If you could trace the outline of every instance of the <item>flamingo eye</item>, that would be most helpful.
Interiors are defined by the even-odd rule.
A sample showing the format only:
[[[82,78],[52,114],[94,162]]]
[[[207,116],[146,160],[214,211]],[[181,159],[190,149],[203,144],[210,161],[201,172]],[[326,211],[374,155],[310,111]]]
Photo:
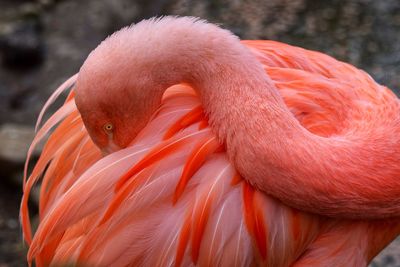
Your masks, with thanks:
[[[107,135],[108,133],[108,135],[112,133],[113,129],[114,129],[113,124],[109,123],[107,123],[103,126],[103,130],[104,130]]]

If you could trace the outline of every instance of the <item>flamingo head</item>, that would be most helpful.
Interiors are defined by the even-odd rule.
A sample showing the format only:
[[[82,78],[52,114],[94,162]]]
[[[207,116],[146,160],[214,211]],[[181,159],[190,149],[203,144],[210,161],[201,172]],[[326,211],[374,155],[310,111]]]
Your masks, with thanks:
[[[141,97],[133,95],[133,92],[139,91],[131,87],[125,87],[121,77],[121,83],[116,83],[115,79],[120,75],[113,74],[113,78],[104,80],[100,78],[104,75],[96,71],[92,73],[89,69],[80,72],[75,88],[76,94],[75,101],[85,126],[93,142],[100,148],[105,155],[128,146],[144,126],[148,119],[146,106],[140,101]]]
[[[140,53],[133,51],[131,47],[125,46],[126,42],[122,41],[128,31],[124,29],[104,41],[94,50],[90,54],[80,69],[75,88],[75,101],[85,126],[93,142],[106,154],[127,147],[145,126],[152,115],[160,105],[161,97],[155,98],[152,94],[161,90],[160,85],[156,83],[144,59],[140,58]]]

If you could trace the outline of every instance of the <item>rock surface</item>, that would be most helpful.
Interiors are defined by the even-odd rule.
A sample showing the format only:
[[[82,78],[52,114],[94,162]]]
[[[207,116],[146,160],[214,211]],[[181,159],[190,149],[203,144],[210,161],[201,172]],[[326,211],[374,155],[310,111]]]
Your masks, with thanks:
[[[33,127],[28,126],[24,125],[10,124],[4,124],[0,126],[0,160],[3,160],[6,164],[11,165],[19,165],[24,163],[26,158],[27,153],[29,146],[32,141],[35,134]]]
[[[394,0],[334,0],[330,1],[308,0],[250,0],[246,1],[210,0],[195,1],[191,0],[85,0],[1,0],[0,5],[0,118],[1,134],[8,136],[10,141],[0,140],[0,186],[7,194],[0,193],[0,266],[24,266],[24,253],[20,247],[19,229],[7,226],[5,222],[17,220],[17,213],[19,193],[17,187],[3,181],[7,177],[20,177],[22,162],[36,117],[44,102],[55,88],[68,77],[77,72],[85,57],[105,37],[121,27],[152,16],[169,14],[198,16],[220,24],[245,39],[272,39],[323,52],[355,65],[367,71],[379,82],[400,93],[400,1]],[[371,266],[400,266],[400,241],[398,240],[377,258]],[[12,168],[10,162],[19,162]]]

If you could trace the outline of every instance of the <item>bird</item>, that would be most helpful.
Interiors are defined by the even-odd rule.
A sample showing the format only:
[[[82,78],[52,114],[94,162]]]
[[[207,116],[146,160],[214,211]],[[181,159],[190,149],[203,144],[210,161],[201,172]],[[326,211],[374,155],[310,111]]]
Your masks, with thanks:
[[[241,40],[228,31],[198,18],[167,16],[145,20],[122,29],[110,36],[91,52],[79,71],[58,88],[45,104],[39,116],[36,136],[29,149],[25,169],[20,215],[25,240],[29,247],[27,261],[40,266],[70,264],[74,266],[253,266],[364,266],[400,233],[400,182],[397,178],[400,174],[400,101],[390,89],[378,84],[366,72],[321,53],[269,40]],[[31,190],[41,179],[39,221],[36,231],[32,234],[28,203]],[[58,97],[69,89],[69,94],[62,106],[40,127],[45,112]],[[28,169],[32,152],[37,144],[47,138],[40,157],[29,176]]]

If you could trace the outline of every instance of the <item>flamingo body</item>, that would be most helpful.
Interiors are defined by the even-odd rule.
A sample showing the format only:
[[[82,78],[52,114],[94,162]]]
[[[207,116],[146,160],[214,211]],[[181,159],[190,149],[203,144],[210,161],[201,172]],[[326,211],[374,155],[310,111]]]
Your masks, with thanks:
[[[58,125],[47,141],[40,158],[31,174],[24,184],[24,194],[21,206],[21,217],[25,239],[29,245],[28,262],[36,261],[37,266],[66,264],[96,266],[253,266],[365,266],[385,246],[400,233],[400,225],[397,218],[368,221],[330,218],[294,209],[273,198],[241,176],[228,154],[226,146],[219,143],[219,132],[214,132],[208,116],[204,111],[202,96],[185,83],[170,87],[163,95],[161,103],[148,122],[126,148],[103,156],[97,145],[100,139],[93,141],[75,104],[75,87],[71,92],[65,103],[39,130],[29,151],[53,128]],[[286,106],[301,125],[310,132],[321,137],[340,135],[348,125],[348,117],[356,117],[373,103],[377,104],[382,112],[391,114],[398,111],[399,100],[387,89],[379,86],[362,71],[322,54],[271,41],[243,41],[242,44],[250,50],[281,95]],[[32,237],[27,204],[30,192],[43,173],[41,186],[38,229]],[[49,103],[77,81],[74,76],[55,92]],[[350,113],[345,111],[349,105],[353,106]],[[317,195],[310,195],[309,201],[316,199]],[[379,89],[379,100],[373,94]]]

